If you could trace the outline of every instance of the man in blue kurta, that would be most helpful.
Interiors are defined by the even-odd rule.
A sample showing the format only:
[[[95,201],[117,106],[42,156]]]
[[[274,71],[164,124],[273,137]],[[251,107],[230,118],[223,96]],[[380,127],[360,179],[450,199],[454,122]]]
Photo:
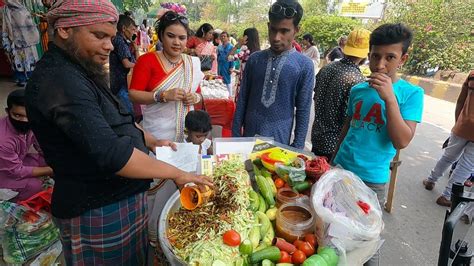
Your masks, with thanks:
[[[272,137],[278,142],[300,148],[304,147],[309,122],[312,94],[314,83],[314,69],[312,61],[307,57],[296,51],[292,46],[292,42],[299,30],[298,25],[303,14],[303,10],[300,4],[294,0],[279,0],[269,9],[269,21],[268,25],[270,48],[251,55],[246,65],[234,117],[232,133],[234,137],[246,136],[251,137],[257,135]],[[294,139],[291,144],[292,131],[294,127]]]

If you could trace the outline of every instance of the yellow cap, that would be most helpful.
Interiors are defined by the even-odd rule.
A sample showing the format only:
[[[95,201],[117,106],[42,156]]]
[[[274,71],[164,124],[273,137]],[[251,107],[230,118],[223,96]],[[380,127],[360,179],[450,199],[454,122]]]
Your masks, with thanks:
[[[369,44],[370,36],[371,32],[365,29],[360,28],[358,29],[353,29],[348,36],[347,42],[343,49],[343,52],[345,55],[352,56],[360,58],[366,58],[368,54],[369,50]]]

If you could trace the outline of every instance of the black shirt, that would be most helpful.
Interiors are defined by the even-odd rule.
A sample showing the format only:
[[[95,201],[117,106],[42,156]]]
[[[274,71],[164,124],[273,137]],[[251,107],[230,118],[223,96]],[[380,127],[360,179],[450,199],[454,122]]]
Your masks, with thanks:
[[[112,94],[108,88],[95,83],[82,67],[74,62],[65,52],[54,44],[50,44],[49,50],[38,63],[26,87],[26,101],[27,113],[34,133],[44,153],[46,161],[54,170],[55,185],[52,197],[52,214],[58,218],[71,218],[76,217],[89,210],[108,205],[147,190],[149,186],[149,181],[124,178],[114,174],[123,168],[130,158],[134,148],[147,152],[142,131],[137,128],[131,115],[127,110]]]
[[[344,58],[339,61],[333,62],[321,68],[316,77],[314,100],[315,118],[312,130],[312,137],[313,151],[317,154],[332,154],[335,150],[346,116],[347,104],[351,88],[357,84],[363,82],[365,79],[357,65],[347,58]]]

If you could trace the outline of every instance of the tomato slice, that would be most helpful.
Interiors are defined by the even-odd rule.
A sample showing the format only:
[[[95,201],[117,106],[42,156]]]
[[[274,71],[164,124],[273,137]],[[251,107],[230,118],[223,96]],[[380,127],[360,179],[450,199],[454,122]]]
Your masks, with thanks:
[[[284,162],[280,160],[272,159],[270,156],[270,152],[268,152],[261,155],[261,160],[267,162],[265,163],[274,164],[278,162],[279,163],[284,163]]]
[[[239,246],[241,241],[241,239],[240,235],[237,231],[233,230],[228,230],[230,231],[226,231],[223,235],[223,243],[229,246]]]

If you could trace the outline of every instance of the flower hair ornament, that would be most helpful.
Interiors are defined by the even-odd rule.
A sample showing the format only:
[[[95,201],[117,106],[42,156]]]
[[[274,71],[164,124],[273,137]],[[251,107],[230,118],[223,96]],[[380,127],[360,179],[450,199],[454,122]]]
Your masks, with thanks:
[[[186,7],[187,6],[176,3],[168,2],[169,3],[164,3],[160,4],[160,5],[162,9],[159,11],[158,12],[158,16],[162,15],[167,11],[173,11],[181,15],[185,16],[187,11]],[[164,9],[164,13],[163,11]]]

